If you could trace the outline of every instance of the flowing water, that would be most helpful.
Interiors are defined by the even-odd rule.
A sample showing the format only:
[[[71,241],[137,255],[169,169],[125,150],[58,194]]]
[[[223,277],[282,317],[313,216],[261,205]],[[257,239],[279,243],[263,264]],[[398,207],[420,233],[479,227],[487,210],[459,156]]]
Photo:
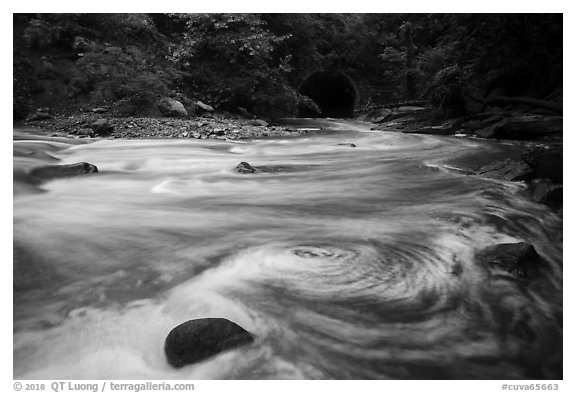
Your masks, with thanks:
[[[562,219],[551,211],[519,195],[522,184],[468,176],[447,162],[465,154],[487,155],[495,147],[473,139],[369,131],[362,123],[300,120],[298,127],[326,127],[324,134],[298,138],[236,142],[205,140],[101,140],[94,142],[34,136],[24,131],[14,131],[14,378],[79,379],[373,379],[463,379],[562,378]],[[236,322],[257,336],[254,343],[178,370],[168,366],[163,350],[164,339],[171,329],[188,319],[219,316]],[[476,252],[492,244],[530,241],[547,262],[539,274],[528,280],[488,269],[473,260]],[[31,185],[25,171],[38,165],[81,162],[96,164],[99,173]],[[256,174],[239,174],[233,170],[243,160],[263,169]],[[339,144],[355,142],[356,148]]]

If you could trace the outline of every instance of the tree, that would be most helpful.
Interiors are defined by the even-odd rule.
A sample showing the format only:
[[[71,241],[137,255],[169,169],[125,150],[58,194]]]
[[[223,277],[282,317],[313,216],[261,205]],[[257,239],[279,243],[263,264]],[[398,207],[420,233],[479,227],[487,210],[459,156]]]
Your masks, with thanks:
[[[186,30],[171,48],[171,60],[182,70],[188,74],[188,83],[195,95],[202,95],[211,102],[221,107],[233,110],[238,106],[255,106],[262,97],[262,91],[273,90],[282,83],[282,73],[286,71],[287,65],[283,68],[278,66],[283,60],[272,55],[278,44],[287,39],[290,35],[276,35],[270,32],[265,21],[257,14],[171,14],[170,16],[185,23]]]

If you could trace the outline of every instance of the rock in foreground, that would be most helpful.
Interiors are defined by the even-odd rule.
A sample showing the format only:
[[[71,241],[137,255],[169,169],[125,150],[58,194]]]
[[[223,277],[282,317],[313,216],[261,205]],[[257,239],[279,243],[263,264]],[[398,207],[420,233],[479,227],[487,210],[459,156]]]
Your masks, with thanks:
[[[169,363],[174,367],[179,368],[202,361],[224,351],[248,344],[254,341],[252,334],[233,322],[223,318],[206,318],[200,319],[190,320],[174,328],[167,336],[164,349]]]
[[[506,160],[497,161],[484,166],[476,170],[476,174],[482,175],[487,177],[512,181],[526,181],[532,179],[534,176],[532,170],[524,161],[511,159],[504,159]]]
[[[34,168],[30,171],[29,175],[34,178],[41,180],[48,180],[76,176],[84,174],[98,172],[98,168],[94,165],[84,162],[64,165],[50,165]]]
[[[518,278],[526,278],[534,275],[545,265],[545,261],[539,255],[531,244],[523,242],[513,243],[499,244],[480,251],[476,256],[476,261],[482,265],[495,272],[506,272]]]
[[[236,171],[243,174],[254,173],[256,172],[256,170],[253,166],[246,162],[240,162],[236,167]]]

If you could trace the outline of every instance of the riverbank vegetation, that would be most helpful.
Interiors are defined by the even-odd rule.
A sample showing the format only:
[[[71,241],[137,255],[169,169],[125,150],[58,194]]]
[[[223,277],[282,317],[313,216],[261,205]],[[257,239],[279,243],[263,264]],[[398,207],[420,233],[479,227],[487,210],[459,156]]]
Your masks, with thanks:
[[[465,116],[484,111],[487,107],[531,109],[557,114],[562,112],[562,14],[14,14],[14,115],[17,120],[25,118],[40,107],[59,113],[106,107],[116,116],[162,116],[157,100],[167,97],[180,101],[190,116],[203,111],[202,103],[223,111],[267,117],[297,116],[302,107],[321,115],[318,105],[301,91],[302,84],[314,73],[329,72],[345,75],[354,82],[355,112],[382,107],[388,103],[419,100],[451,116]]]

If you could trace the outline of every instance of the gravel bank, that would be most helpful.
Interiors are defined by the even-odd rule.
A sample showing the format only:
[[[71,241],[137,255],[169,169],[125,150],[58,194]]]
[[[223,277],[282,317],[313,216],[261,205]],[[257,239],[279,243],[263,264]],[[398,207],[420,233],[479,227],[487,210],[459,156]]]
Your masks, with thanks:
[[[258,119],[245,119],[215,114],[203,117],[194,117],[185,119],[175,118],[112,117],[105,114],[85,113],[70,115],[55,115],[47,119],[29,120],[21,125],[46,130],[50,135],[77,138],[92,138],[91,125],[99,119],[104,119],[114,128],[106,137],[113,138],[136,139],[183,138],[233,140],[298,136],[311,131],[301,130],[268,124],[266,121]]]

